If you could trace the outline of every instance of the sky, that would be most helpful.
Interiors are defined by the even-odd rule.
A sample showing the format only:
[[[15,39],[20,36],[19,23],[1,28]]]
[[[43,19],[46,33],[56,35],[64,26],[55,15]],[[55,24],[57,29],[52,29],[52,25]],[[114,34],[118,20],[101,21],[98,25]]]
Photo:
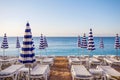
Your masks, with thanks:
[[[0,36],[3,36],[5,32],[6,34],[7,32],[7,36],[23,36],[27,21],[28,23],[29,21],[33,36],[39,36],[42,34],[41,33],[47,36],[79,36],[77,35],[83,36],[83,35],[85,32],[88,37],[89,29],[92,28],[93,30],[94,37],[95,36],[115,36],[116,33],[120,34],[120,0],[0,0]]]

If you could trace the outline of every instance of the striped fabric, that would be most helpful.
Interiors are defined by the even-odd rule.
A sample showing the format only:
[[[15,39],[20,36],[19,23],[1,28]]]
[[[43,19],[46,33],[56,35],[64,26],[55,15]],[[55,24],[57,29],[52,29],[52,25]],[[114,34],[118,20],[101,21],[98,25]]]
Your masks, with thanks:
[[[78,47],[81,47],[81,43],[80,36],[78,36]]]
[[[19,38],[17,36],[16,47],[16,48],[20,48],[21,46],[20,45]]]
[[[92,30],[91,28],[89,33],[88,40],[88,44],[87,49],[91,51],[95,50],[94,40],[93,37]]]
[[[115,43],[114,47],[115,49],[119,49],[120,48],[119,37],[117,33],[115,39]]]
[[[44,43],[44,39],[42,33],[40,37],[40,42],[39,49],[45,49]]]
[[[84,35],[82,39],[81,49],[82,48],[87,48],[87,42],[85,32]]]
[[[44,37],[44,47],[47,48],[48,46],[47,40],[45,35]]]
[[[100,38],[100,44],[99,48],[103,48],[102,49],[104,48],[103,38]]]
[[[6,32],[4,35],[3,41],[1,45],[2,50],[3,49],[5,49],[9,48],[7,39]]]
[[[26,24],[25,34],[23,40],[23,45],[21,51],[21,53],[19,57],[19,61],[24,64],[25,63],[32,63],[36,61],[35,59],[35,55],[33,46],[32,35],[29,23]]]
[[[33,39],[32,38],[32,44],[34,50],[35,48],[35,47]]]

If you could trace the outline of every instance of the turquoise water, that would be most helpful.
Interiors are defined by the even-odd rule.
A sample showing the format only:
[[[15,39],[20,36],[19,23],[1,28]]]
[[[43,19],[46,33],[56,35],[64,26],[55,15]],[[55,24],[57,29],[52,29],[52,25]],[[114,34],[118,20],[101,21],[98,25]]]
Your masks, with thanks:
[[[82,54],[86,55],[90,54],[91,55],[108,55],[108,54],[112,55],[116,55],[116,50],[114,48],[114,44],[115,38],[113,37],[103,37],[104,44],[104,48],[103,50],[99,48],[99,44],[100,40],[99,42],[100,38],[99,37],[95,37],[94,39],[95,43],[95,46],[96,50],[95,50],[91,52],[90,52],[86,49],[82,49],[77,47],[77,37],[49,37],[47,38],[48,44],[49,47],[45,49],[47,50],[42,50],[42,51],[38,49],[39,44],[40,40],[39,37],[34,37],[33,40],[34,38],[35,50],[35,54],[38,55],[40,54],[45,55],[52,55],[61,56],[76,55],[82,55],[80,54],[84,55]],[[16,47],[16,37],[8,37],[9,48],[5,50],[5,55],[11,56],[15,55],[19,55],[20,54],[18,49],[14,48]],[[3,55],[3,49],[0,49],[0,55]],[[23,38],[21,37],[19,39],[20,41],[22,47],[22,42]],[[0,43],[1,45],[3,39],[1,36],[0,39]],[[119,55],[120,54],[120,50],[118,50]]]

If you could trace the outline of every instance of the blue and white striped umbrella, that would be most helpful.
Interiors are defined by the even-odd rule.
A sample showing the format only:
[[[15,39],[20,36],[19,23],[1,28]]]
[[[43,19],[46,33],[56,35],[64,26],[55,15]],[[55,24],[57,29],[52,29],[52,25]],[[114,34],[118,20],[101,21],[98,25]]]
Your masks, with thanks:
[[[81,43],[80,36],[78,36],[78,47],[81,47]]]
[[[20,48],[21,46],[20,45],[19,38],[17,36],[16,44],[16,48]]]
[[[119,46],[120,42],[119,44],[119,37],[117,33],[115,39],[115,43],[114,47],[115,49],[119,49],[120,45]]]
[[[82,39],[81,48],[87,48],[87,44],[86,35],[85,32]]]
[[[6,32],[4,35],[3,41],[1,45],[2,50],[3,48],[3,54],[5,60],[5,49],[8,49],[9,48],[7,39]]]
[[[48,46],[47,40],[45,35],[44,37],[44,47],[47,48]]]
[[[35,47],[33,39],[32,38],[32,44],[34,50],[35,48]]]
[[[40,42],[39,49],[42,49],[40,50],[45,49],[44,42],[44,38],[42,34],[41,34],[40,38]]]
[[[32,37],[31,30],[29,23],[27,23],[26,26],[25,32],[24,36],[23,41],[22,51],[19,57],[19,61],[24,64],[34,63],[36,61],[35,56],[33,45]]]
[[[94,40],[92,30],[91,28],[89,33],[88,40],[88,44],[87,49],[91,51],[95,50]]]
[[[2,50],[3,49],[7,49],[8,47],[9,49],[8,44],[6,33],[4,35],[3,41],[1,45]]]
[[[117,33],[115,39],[115,43],[114,47],[116,50],[116,56],[118,56],[118,49],[120,49],[119,47],[120,47],[119,43],[120,45],[119,41],[119,37]],[[117,57],[116,57],[117,59],[119,58]]]
[[[104,47],[103,38],[101,36],[100,40],[100,44],[99,48],[103,49]]]

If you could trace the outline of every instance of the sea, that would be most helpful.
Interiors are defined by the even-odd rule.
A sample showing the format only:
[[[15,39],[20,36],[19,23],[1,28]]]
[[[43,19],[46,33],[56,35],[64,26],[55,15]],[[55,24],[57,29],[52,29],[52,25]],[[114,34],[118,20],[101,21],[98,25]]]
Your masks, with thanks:
[[[49,55],[62,56],[77,55],[75,56],[86,55],[92,55],[90,56],[95,55],[115,55],[117,54],[117,50],[118,51],[118,55],[120,55],[120,49],[118,50],[115,49],[114,46],[115,41],[115,37],[103,37],[104,47],[104,49],[99,48],[100,44],[100,37],[94,37],[95,48],[97,48],[93,51],[90,51],[86,49],[80,48],[77,47],[77,37],[47,37],[48,47],[46,49],[42,50],[39,49],[40,39],[40,37],[33,37],[33,39],[35,47],[35,55]],[[14,37],[8,37],[7,40],[8,38],[8,42],[9,48],[7,49],[5,49],[5,55],[8,56],[19,56],[19,55],[21,52],[21,47],[20,49],[16,48],[16,39],[18,38]],[[22,47],[23,37],[19,37],[19,40]],[[0,48],[0,55],[3,56],[3,50],[4,49]],[[2,44],[3,38],[4,37],[0,37],[0,45]],[[82,38],[81,39],[82,41]]]

